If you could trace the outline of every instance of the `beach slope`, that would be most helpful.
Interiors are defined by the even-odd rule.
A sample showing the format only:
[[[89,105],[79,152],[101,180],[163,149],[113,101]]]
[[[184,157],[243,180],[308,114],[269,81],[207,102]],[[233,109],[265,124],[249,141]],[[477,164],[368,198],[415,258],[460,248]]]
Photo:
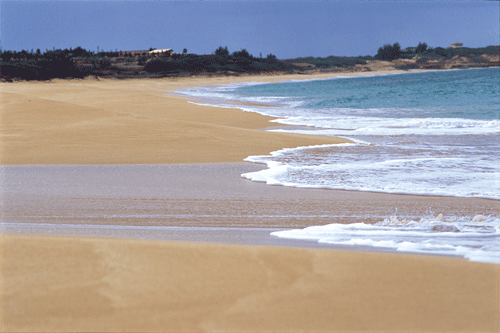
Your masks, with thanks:
[[[82,80],[29,83],[2,84],[1,88],[0,156],[2,165],[49,164],[144,164],[238,162],[251,155],[260,155],[284,148],[294,148],[298,146],[347,142],[345,139],[266,132],[261,129],[273,126],[272,118],[246,112],[195,105],[187,102],[185,98],[166,95],[178,87],[187,87],[196,85],[230,83],[229,77],[210,80],[198,78],[189,80],[132,80],[128,81],[110,80],[92,81]]]
[[[457,258],[278,247],[155,241],[109,238],[0,234],[0,330],[4,332],[25,331],[230,331],[263,332],[268,331],[377,332],[499,332],[499,265],[473,262]],[[184,98],[167,95],[168,91],[181,87],[220,84],[238,81],[294,79],[287,77],[200,78],[164,80],[81,80],[0,84],[0,153],[2,166],[27,165],[211,163],[240,162],[249,155],[267,154],[281,148],[347,142],[341,138],[305,136],[261,131],[273,125],[270,118],[237,110],[213,108],[191,104]],[[170,196],[172,207],[184,207],[178,203],[189,201],[189,210],[203,223],[220,226],[216,217],[206,218],[206,214],[214,212],[214,195],[222,196],[227,201],[243,198],[238,204],[256,212],[275,212],[300,207],[300,189],[280,188],[281,199],[277,200],[265,185],[244,181],[238,176],[239,182],[226,186],[231,181],[210,183],[201,191],[198,182],[181,180],[173,181],[178,198]],[[329,191],[308,189],[310,203],[335,211],[333,196],[346,208],[360,210],[354,215],[361,216],[375,193],[360,196],[355,192]],[[49,183],[46,191],[38,191],[31,202],[58,202],[52,216],[74,216],[66,200],[81,200],[76,195],[52,196]],[[22,221],[33,216],[21,200],[10,200],[2,193],[2,204],[9,203],[9,212],[20,212],[11,220]],[[105,214],[114,212],[124,202],[117,194],[116,205],[97,212],[87,223],[103,223]],[[461,200],[436,198],[425,199],[419,210],[431,200],[448,207],[461,204]],[[398,196],[398,205],[415,206],[411,197]],[[279,222],[251,221],[237,226],[246,227],[248,223],[265,227]],[[253,206],[248,206],[246,187],[254,187]],[[87,203],[105,201],[90,190]],[[148,203],[140,197],[123,197],[131,202]],[[391,199],[382,195],[370,207]],[[497,203],[484,200],[480,203],[490,208]],[[294,221],[297,226],[310,225],[311,221]],[[197,178],[206,179],[209,174],[198,171]],[[156,206],[165,208],[164,201],[154,199]],[[18,183],[18,188],[29,187],[25,180]],[[46,206],[35,205],[37,212]],[[89,215],[87,205],[81,209]]]
[[[2,331],[206,331],[255,332],[276,331],[357,332],[361,331],[398,332],[498,332],[498,293],[499,265],[469,262],[459,259],[390,254],[252,246],[201,244],[92,238],[3,235],[1,244],[2,260]]]

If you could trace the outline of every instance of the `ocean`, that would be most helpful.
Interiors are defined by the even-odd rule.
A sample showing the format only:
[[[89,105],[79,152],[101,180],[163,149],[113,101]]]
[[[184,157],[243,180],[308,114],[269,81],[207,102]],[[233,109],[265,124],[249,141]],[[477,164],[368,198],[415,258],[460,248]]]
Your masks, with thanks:
[[[380,75],[367,75],[315,80],[292,80],[279,83],[264,83],[254,82],[184,89],[178,94],[196,98],[196,104],[235,108],[275,117],[276,126],[270,131],[344,137],[354,142],[348,144],[290,148],[273,152],[267,156],[249,156],[246,161],[268,165],[266,170],[242,174],[243,178],[271,185],[432,196],[449,196],[500,200],[500,68],[489,68]],[[473,215],[465,215],[460,212],[435,213],[431,211],[415,220],[401,218],[396,206],[394,214],[375,223],[331,224],[300,229],[273,232],[272,236],[299,239],[310,239],[332,244],[382,247],[411,252],[460,255],[473,260],[500,263],[500,215],[484,215],[479,211]],[[241,106],[241,102],[253,104]]]

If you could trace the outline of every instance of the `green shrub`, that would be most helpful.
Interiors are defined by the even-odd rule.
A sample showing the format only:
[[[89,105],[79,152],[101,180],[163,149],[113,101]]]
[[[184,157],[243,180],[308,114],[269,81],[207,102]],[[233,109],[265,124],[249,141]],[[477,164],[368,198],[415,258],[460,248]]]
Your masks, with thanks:
[[[150,62],[146,63],[145,67],[144,68],[145,71],[151,73],[165,73],[171,69],[168,64],[168,62],[162,59],[158,58],[153,58]]]
[[[254,59],[252,55],[245,49],[242,49],[242,50],[234,52],[232,55],[232,57],[238,60],[245,61],[251,61]]]
[[[44,58],[37,60],[30,60],[12,63],[4,62],[1,63],[1,75],[12,78],[17,78],[27,80],[48,80],[54,78],[66,78],[71,77],[80,78],[84,76],[84,73],[77,69],[71,58],[67,57],[61,57],[50,53],[48,58]]]
[[[16,78],[26,80],[46,80],[50,79],[49,71],[39,66],[32,62],[26,62],[12,63],[0,62],[0,72],[2,76],[12,78]]]
[[[215,55],[224,57],[228,57],[230,53],[229,54],[228,48],[227,46],[223,48],[221,45],[219,48],[215,50]]]
[[[92,67],[94,71],[101,70],[108,70],[111,64],[110,60],[107,58],[92,58],[91,61]]]
[[[379,48],[377,53],[374,59],[390,61],[396,59],[398,59],[401,53],[401,48],[399,43],[395,43],[391,46],[390,44],[386,44],[382,47]]]
[[[419,54],[417,53],[422,53],[426,51],[428,47],[429,46],[425,43],[423,43],[419,42],[418,46],[416,48],[416,53]]]

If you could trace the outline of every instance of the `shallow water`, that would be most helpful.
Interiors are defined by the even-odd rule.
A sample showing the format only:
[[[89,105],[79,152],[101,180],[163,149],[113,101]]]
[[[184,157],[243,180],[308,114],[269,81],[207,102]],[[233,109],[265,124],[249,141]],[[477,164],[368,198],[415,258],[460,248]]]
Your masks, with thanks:
[[[271,129],[280,132],[340,136],[351,139],[355,144],[330,145],[279,150],[265,156],[249,156],[246,161],[265,164],[268,169],[242,174],[244,178],[268,184],[302,188],[319,188],[433,196],[500,199],[500,84],[500,68],[465,70],[338,78],[277,83],[250,83],[186,89],[180,94],[198,98],[198,103],[222,107],[233,107],[279,118],[274,123],[293,126]],[[428,213],[409,219],[408,223],[387,225],[386,220],[399,221],[396,215],[379,219],[376,223],[344,225],[339,224],[273,233],[275,236],[299,239],[309,239],[338,244],[360,244],[372,246],[386,246],[398,250],[431,253],[455,253],[477,261],[499,262],[499,228],[500,215],[498,210],[486,216],[479,210],[473,214],[457,209],[438,221],[439,213]],[[272,106],[243,106],[231,103],[232,99],[241,102],[265,103]],[[414,232],[423,228],[427,231],[418,235]],[[367,228],[376,231],[375,235],[366,232]],[[450,237],[448,230],[459,230]],[[489,231],[475,234],[478,229]]]
[[[500,263],[500,218],[488,216],[477,215],[473,218],[465,217],[459,218],[455,216],[443,218],[442,214],[435,216],[431,213],[427,217],[422,217],[419,221],[400,219],[395,216],[375,224],[356,223],[350,224],[333,224],[283,231],[272,232],[271,234],[277,237],[290,239],[315,240],[321,243],[343,245],[361,245],[365,246],[389,248],[399,251],[430,254],[457,255],[462,256],[470,260],[494,263]]]
[[[328,146],[305,149],[286,149],[267,156],[250,156],[247,161],[266,164],[270,170],[244,175],[247,179],[288,186],[339,189],[425,195],[443,195],[500,199],[500,72],[499,68],[341,78],[266,84],[251,83],[186,89],[182,94],[202,98],[204,103],[226,107],[232,106],[230,100],[268,103],[275,107],[249,106],[235,105],[243,110],[278,117],[277,123],[297,126],[274,131],[321,135],[342,136],[355,141],[357,145]]]

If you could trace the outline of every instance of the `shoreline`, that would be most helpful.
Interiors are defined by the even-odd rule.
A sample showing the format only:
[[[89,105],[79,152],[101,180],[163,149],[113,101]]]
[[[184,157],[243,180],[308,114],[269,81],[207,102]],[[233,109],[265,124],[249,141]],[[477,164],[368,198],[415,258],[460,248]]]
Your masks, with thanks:
[[[293,125],[277,124],[271,121],[277,118],[243,110],[238,105],[256,106],[256,103],[246,103],[230,100],[235,104],[235,108],[221,108],[228,112],[218,118],[231,117],[230,121],[213,121],[204,115],[198,125],[207,127],[196,133],[197,139],[211,139],[210,131],[229,130],[224,135],[235,136],[227,127],[240,130],[257,130],[260,142],[265,135],[268,148],[260,144],[248,154],[240,154],[229,156],[208,154],[198,158],[185,153],[178,157],[168,156],[154,157],[150,154],[143,154],[139,157],[141,150],[136,143],[126,142],[128,153],[118,156],[116,148],[120,149],[124,148],[119,139],[129,141],[122,129],[111,132],[105,143],[108,147],[102,147],[102,142],[96,138],[96,130],[111,125],[111,129],[127,126],[131,119],[123,119],[127,116],[134,118],[138,115],[124,111],[124,117],[116,117],[117,112],[113,111],[104,115],[95,115],[102,108],[87,103],[81,111],[89,108],[92,114],[86,119],[77,119],[74,125],[72,120],[54,123],[50,130],[57,129],[57,138],[51,138],[43,142],[23,138],[21,145],[14,141],[29,131],[39,132],[34,135],[42,134],[46,129],[35,122],[41,119],[22,118],[14,120],[27,122],[16,129],[21,135],[10,131],[11,124],[0,124],[0,130],[5,133],[0,139],[0,165],[53,165],[147,164],[158,164],[239,162],[252,155],[265,155],[281,149],[328,144],[348,143],[352,141],[343,137],[271,132],[261,130],[289,127]],[[351,72],[274,75],[247,75],[235,77],[208,77],[202,76],[166,78],[152,80],[146,79],[105,79],[98,81],[90,81],[86,79],[55,79],[48,82],[31,82],[0,83],[0,93],[7,92],[8,105],[18,112],[30,107],[35,100],[27,96],[30,105],[16,105],[9,99],[11,92],[17,93],[20,89],[35,90],[44,100],[43,108],[54,107],[58,112],[61,107],[70,106],[75,102],[73,98],[59,98],[66,92],[58,86],[78,86],[83,90],[94,89],[101,84],[108,93],[124,89],[130,83],[141,92],[155,98],[154,104],[155,110],[148,117],[144,126],[150,125],[163,140],[168,140],[179,133],[161,133],[162,129],[154,121],[159,120],[168,126],[169,121],[177,122],[181,126],[191,126],[193,117],[199,117],[202,109],[212,109],[217,106],[200,104],[191,97],[167,94],[183,88],[223,85],[232,83],[259,82],[264,83],[311,80],[326,80],[341,77],[351,77],[422,73],[429,72],[464,70],[462,69],[416,69],[406,70],[385,69],[368,72]],[[176,102],[172,107],[183,109],[198,109],[187,117],[182,117],[178,111],[174,119],[157,119],[161,103]],[[86,123],[83,128],[93,139],[82,144],[68,130],[75,129],[79,131],[82,123]],[[173,155],[168,149],[159,147],[160,143],[156,138],[153,149],[162,153]],[[42,95],[52,88],[60,94],[55,98]],[[43,149],[46,144],[51,151],[47,152],[40,152],[32,146]],[[11,117],[3,110],[2,122]],[[70,151],[70,146],[82,149],[80,152]],[[138,136],[144,136],[144,129],[139,129]],[[28,150],[26,154],[19,153],[19,148]],[[30,88],[30,86],[42,86],[40,90]],[[234,145],[223,149],[236,150]],[[149,133],[147,139],[151,139],[154,133]],[[235,121],[235,116],[245,119]],[[182,107],[185,102],[192,105]],[[184,146],[184,151],[188,150],[190,146]],[[119,105],[110,107],[117,110]],[[63,142],[63,146],[53,147]],[[100,99],[97,105],[105,102]],[[184,139],[180,135],[177,141]],[[217,129],[218,125],[226,128]],[[193,139],[191,135],[185,139]],[[181,152],[177,148],[176,155]],[[236,109],[240,114],[233,113]],[[271,144],[275,141],[281,144]]]
[[[1,260],[0,307],[0,330],[5,331],[414,331],[498,331],[500,265],[474,262],[456,258],[318,249],[65,236],[0,234]],[[159,219],[164,226],[211,227],[234,225],[245,227],[298,227],[362,217],[363,210],[372,209],[382,217],[393,213],[395,206],[409,215],[423,214],[430,204],[438,211],[450,211],[454,208],[496,210],[497,206],[488,199],[468,199],[277,187],[249,181],[240,177],[243,168],[254,170],[263,166],[240,162],[247,156],[265,154],[282,148],[339,142],[335,139],[263,132],[272,118],[232,109],[208,108],[187,103],[188,99],[164,95],[165,91],[179,85],[179,80],[149,81],[68,81],[62,82],[1,84],[0,153],[2,173],[2,221],[25,219],[26,223],[98,222],[105,225],[155,225]],[[186,86],[225,81],[201,78],[182,82]]]
[[[79,165],[5,166],[1,168],[3,181],[3,221],[10,222],[49,223],[54,220],[65,224],[100,224],[141,226],[246,227],[301,228],[316,224],[341,223],[376,223],[392,216],[397,208],[399,218],[418,219],[431,211],[435,214],[452,215],[458,211],[469,216],[496,214],[498,200],[485,198],[467,198],[448,196],[430,196],[373,192],[275,186],[242,178],[240,174],[262,170],[264,166],[248,162],[232,163],[167,164],[161,165]],[[17,204],[22,199],[23,205]],[[198,215],[204,217],[194,219]],[[240,213],[234,215],[234,210]]]
[[[275,118],[247,112],[238,109],[222,109],[215,112],[213,107],[201,106],[188,103],[189,98],[168,95],[167,91],[173,91],[177,88],[219,84],[233,82],[233,78],[193,79],[168,79],[159,81],[139,80],[118,81],[114,80],[91,81],[81,80],[55,80],[49,83],[26,83],[2,84],[0,92],[4,106],[0,128],[3,134],[0,144],[0,165],[40,165],[63,164],[68,165],[89,164],[156,164],[238,162],[251,155],[262,155],[285,147],[294,148],[298,146],[350,142],[346,139],[265,132],[261,129],[276,126],[268,121]],[[51,109],[55,118],[47,119],[37,112]],[[74,114],[65,114],[68,108],[75,110]],[[269,80],[279,80],[279,77],[265,77]],[[237,78],[245,83],[249,77]],[[172,146],[166,146],[165,142],[172,142]]]
[[[276,231],[291,230],[291,229],[276,228],[214,227],[181,227],[169,226],[163,227],[94,225],[54,224],[50,225],[44,224],[37,225],[30,223],[9,224],[0,223],[0,235],[23,236],[45,236],[65,238],[91,238],[116,239],[120,240],[165,242],[220,245],[276,247],[280,248],[317,249],[331,251],[342,251],[362,253],[377,253],[384,254],[465,259],[463,255],[456,254],[428,253],[401,251],[386,247],[377,247],[358,245],[344,245],[324,243],[320,243],[314,240],[298,239],[289,239],[272,236],[271,233]],[[493,263],[483,261],[480,263]]]
[[[308,247],[340,249],[336,246],[270,237],[270,231],[289,229],[300,229],[317,225],[360,223],[376,224],[393,217],[397,210],[397,218],[417,221],[423,217],[443,215],[445,219],[456,214],[468,216],[484,215],[495,216],[498,201],[490,199],[429,196],[336,190],[295,188],[269,185],[244,179],[240,174],[261,170],[262,166],[244,162],[234,163],[158,165],[38,166],[12,166],[2,167],[4,209],[2,218],[4,233],[16,233],[85,236],[98,236],[102,233],[110,237],[138,238],[142,239],[213,242],[224,238],[223,243],[231,243],[231,239],[222,234],[243,233],[250,228],[262,231],[259,237],[242,240],[241,236],[233,239],[235,244],[296,246],[301,244]],[[383,247],[340,246],[344,250],[363,250],[400,253]],[[179,232],[179,228],[187,228],[185,232]],[[234,231],[225,232],[226,227]]]

